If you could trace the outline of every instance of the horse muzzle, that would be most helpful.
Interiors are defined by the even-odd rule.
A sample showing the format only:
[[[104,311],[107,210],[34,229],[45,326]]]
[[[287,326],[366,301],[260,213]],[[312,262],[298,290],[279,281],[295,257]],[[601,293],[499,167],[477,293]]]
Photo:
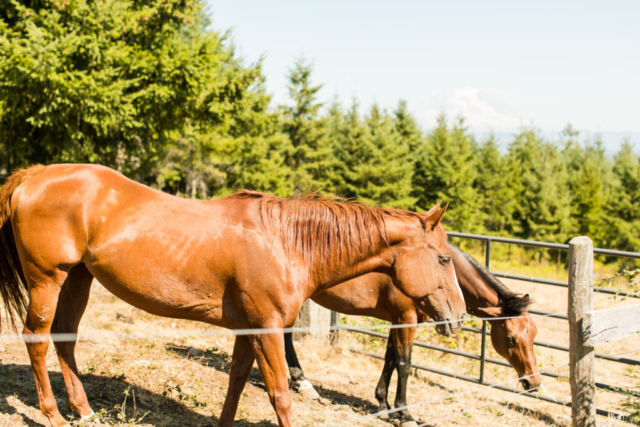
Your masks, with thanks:
[[[463,320],[466,316],[466,313],[463,313],[459,320],[451,321],[451,319],[444,319],[445,323],[440,324],[436,326],[436,331],[440,334],[446,336],[450,336],[458,333],[462,328],[462,324]]]

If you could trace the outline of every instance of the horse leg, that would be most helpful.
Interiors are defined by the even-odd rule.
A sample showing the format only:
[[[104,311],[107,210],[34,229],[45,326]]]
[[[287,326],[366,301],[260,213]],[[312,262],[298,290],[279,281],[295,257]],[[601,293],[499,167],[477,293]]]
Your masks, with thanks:
[[[286,361],[284,355],[284,338],[282,333],[272,333],[251,336],[251,340],[256,358],[272,405],[276,413],[280,427],[291,427],[291,404],[287,379],[286,376]],[[266,328],[279,328],[283,325],[265,325]]]
[[[293,334],[290,332],[284,334],[285,350],[285,355],[287,363],[289,367],[291,377],[294,388],[306,398],[313,400],[318,399],[319,395],[313,386],[305,377],[293,345]]]
[[[232,363],[229,375],[229,385],[221,416],[218,423],[218,427],[233,426],[235,416],[241,394],[245,386],[249,376],[255,359],[251,343],[248,336],[236,336],[232,358]]]
[[[93,277],[84,264],[79,264],[71,269],[59,295],[56,313],[51,329],[52,333],[62,333],[77,334],[78,326],[88,302]],[[71,408],[80,414],[82,422],[88,420],[94,415],[80,380],[74,353],[77,339],[66,341],[54,341]]]
[[[388,389],[393,372],[396,367],[396,357],[392,337],[395,333],[395,329],[391,329],[389,336],[388,343],[385,355],[385,360],[382,373],[376,388],[375,396],[379,403],[378,412],[386,411],[390,409],[387,398],[388,396]],[[378,417],[382,419],[388,419],[390,415],[384,414]]]
[[[63,418],[59,411],[51,386],[46,361],[46,357],[49,344],[49,339],[42,336],[49,334],[56,311],[60,290],[68,274],[58,269],[51,271],[42,271],[37,268],[25,269],[25,275],[29,284],[29,296],[30,300],[23,332],[35,380],[40,409],[42,413],[46,416],[53,427],[69,426],[68,421]]]
[[[411,360],[412,348],[415,336],[416,326],[410,327],[399,328],[395,330],[393,346],[396,352],[397,362],[398,378],[396,398],[394,406],[397,408],[406,406],[406,397],[407,385],[411,369]],[[400,427],[417,427],[417,424],[407,408],[399,411],[400,423]]]

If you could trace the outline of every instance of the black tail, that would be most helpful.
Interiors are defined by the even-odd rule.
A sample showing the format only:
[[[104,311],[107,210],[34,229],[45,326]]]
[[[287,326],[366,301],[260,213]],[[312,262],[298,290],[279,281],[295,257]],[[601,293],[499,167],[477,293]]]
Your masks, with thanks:
[[[0,232],[0,295],[2,298],[6,312],[6,316],[10,321],[11,325],[14,329],[19,325],[18,320],[22,322],[25,320],[27,305],[26,282],[18,254],[11,223],[10,221],[6,221]]]
[[[19,322],[24,322],[28,305],[26,281],[20,260],[10,219],[11,213],[11,198],[16,189],[31,176],[44,170],[44,166],[36,165],[31,167],[14,172],[1,187],[0,192],[0,295],[4,303],[6,315],[14,329],[18,326]]]

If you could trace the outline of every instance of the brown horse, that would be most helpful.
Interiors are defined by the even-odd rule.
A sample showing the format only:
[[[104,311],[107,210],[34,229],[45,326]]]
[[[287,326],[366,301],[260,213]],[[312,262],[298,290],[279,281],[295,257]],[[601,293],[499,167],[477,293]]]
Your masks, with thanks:
[[[537,388],[541,381],[532,344],[537,333],[537,328],[526,310],[529,304],[529,295],[519,296],[513,293],[482,265],[455,245],[449,244],[453,263],[469,312],[490,322],[492,343],[497,352],[508,360],[520,377],[527,377],[520,380],[526,390]],[[387,399],[389,384],[394,369],[398,369],[398,378],[395,408],[406,407],[406,389],[411,367],[411,352],[416,330],[415,324],[425,322],[427,317],[416,309],[412,301],[401,293],[387,276],[376,273],[370,273],[334,287],[315,295],[311,299],[321,305],[334,311],[352,315],[366,315],[388,321],[395,325],[412,325],[403,328],[391,329],[383,371],[376,389],[376,398],[379,403],[378,413],[390,409]],[[286,356],[294,386],[305,389],[307,396],[313,393],[310,383],[305,379],[293,346],[292,337],[289,332],[285,337]],[[415,421],[407,408],[398,412],[402,427],[416,426]],[[510,319],[492,320],[492,318],[518,316]]]
[[[444,332],[453,333],[460,329],[465,307],[456,284],[445,234],[438,225],[446,207],[428,215],[314,198],[293,201],[247,191],[208,203],[178,198],[137,183],[108,168],[92,165],[39,165],[14,173],[0,190],[0,219],[1,233],[0,287],[8,313],[21,315],[25,322],[23,331],[36,382],[40,409],[54,427],[69,424],[60,414],[49,381],[46,363],[47,341],[29,338],[51,333],[75,333],[87,303],[92,279],[97,278],[108,290],[125,301],[155,315],[196,320],[231,329],[254,328],[278,329],[292,326],[303,302],[311,295],[358,276],[375,271],[387,274],[396,286],[418,306],[435,306],[437,320],[451,319]],[[271,333],[236,337],[228,391],[218,426],[232,426],[238,402],[253,364],[256,359],[280,426],[291,426],[283,333]],[[55,342],[71,407],[85,417],[93,414],[78,376],[74,354],[75,342]],[[26,283],[29,307],[22,290]]]

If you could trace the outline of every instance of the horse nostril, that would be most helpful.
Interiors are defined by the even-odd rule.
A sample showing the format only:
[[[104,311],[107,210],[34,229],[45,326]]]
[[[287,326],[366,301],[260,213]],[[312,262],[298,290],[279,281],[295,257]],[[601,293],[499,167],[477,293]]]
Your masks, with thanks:
[[[462,321],[467,317],[467,313],[463,313],[460,318],[461,322]]]

